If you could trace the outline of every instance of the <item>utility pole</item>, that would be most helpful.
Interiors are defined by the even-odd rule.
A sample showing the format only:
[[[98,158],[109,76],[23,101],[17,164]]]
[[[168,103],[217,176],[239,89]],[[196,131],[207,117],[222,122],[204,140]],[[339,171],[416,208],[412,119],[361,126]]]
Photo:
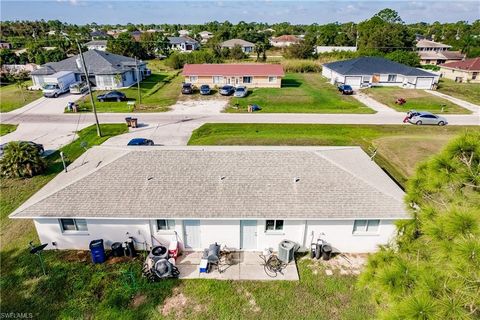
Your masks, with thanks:
[[[137,62],[137,58],[135,56],[135,64],[137,76],[137,83],[138,99],[138,103],[141,104],[141,96],[140,85],[140,81],[139,70]]]
[[[83,70],[86,80],[90,97],[90,100],[94,114],[97,131],[97,134],[100,138],[102,135],[101,130],[98,119],[95,103],[92,92],[88,74],[87,68],[81,47],[77,39],[76,42],[79,50],[79,54],[81,58],[81,62],[83,67]]]

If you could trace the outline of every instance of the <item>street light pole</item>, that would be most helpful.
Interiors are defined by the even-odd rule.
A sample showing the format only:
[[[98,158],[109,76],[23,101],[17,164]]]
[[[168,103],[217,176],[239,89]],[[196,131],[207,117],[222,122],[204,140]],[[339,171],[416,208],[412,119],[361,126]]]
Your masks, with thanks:
[[[97,134],[100,138],[102,135],[96,110],[95,102],[93,96],[90,83],[89,80],[87,68],[81,47],[77,39],[76,42],[79,50],[79,54],[82,62],[83,70],[86,80],[90,97],[90,100],[94,114],[97,131]]]
[[[137,58],[135,56],[135,64],[137,76],[137,84],[138,98],[139,102],[137,103],[141,104],[141,99],[140,82],[139,71],[137,62]]]

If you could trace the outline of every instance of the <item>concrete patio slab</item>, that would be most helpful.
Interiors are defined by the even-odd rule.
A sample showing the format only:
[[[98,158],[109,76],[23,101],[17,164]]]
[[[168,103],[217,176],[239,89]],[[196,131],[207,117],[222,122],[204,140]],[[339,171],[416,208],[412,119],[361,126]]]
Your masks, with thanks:
[[[267,275],[264,269],[263,261],[259,256],[261,252],[233,252],[227,261],[222,259],[218,269],[214,268],[210,273],[199,273],[199,266],[203,253],[195,251],[193,252],[184,252],[178,259],[176,265],[180,272],[179,279],[205,279],[228,280],[255,280],[259,281],[272,280],[282,280],[299,281],[298,273],[295,261],[293,261],[275,277]]]

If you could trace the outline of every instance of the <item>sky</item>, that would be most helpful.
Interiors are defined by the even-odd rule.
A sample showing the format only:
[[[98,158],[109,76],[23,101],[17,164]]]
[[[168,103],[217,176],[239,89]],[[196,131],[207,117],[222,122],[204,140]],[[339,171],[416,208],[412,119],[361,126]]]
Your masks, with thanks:
[[[392,0],[350,1],[346,0],[328,1],[284,1],[280,0],[244,1],[225,0],[221,1],[204,1],[194,0],[190,1],[136,0],[131,1],[73,0],[32,0],[28,1],[20,0],[0,0],[0,17],[2,21],[11,20],[58,20],[69,23],[82,24],[94,22],[101,24],[151,23],[160,24],[164,23],[175,24],[198,24],[210,21],[223,21],[227,20],[233,23],[240,21],[273,23],[280,22],[289,22],[293,24],[309,24],[314,23],[323,24],[333,22],[358,22],[369,18],[382,9],[387,7],[398,11],[401,17],[406,23],[423,22],[454,22],[462,20],[471,22],[480,18],[480,0],[444,0],[426,1]]]

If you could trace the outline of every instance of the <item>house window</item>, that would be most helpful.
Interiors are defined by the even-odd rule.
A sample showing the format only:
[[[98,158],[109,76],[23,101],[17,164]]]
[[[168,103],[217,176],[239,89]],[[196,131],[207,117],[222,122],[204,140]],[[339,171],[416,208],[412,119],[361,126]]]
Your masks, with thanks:
[[[273,231],[282,231],[283,229],[284,224],[284,220],[266,220],[266,226],[265,230],[266,232]]]
[[[248,84],[252,83],[252,77],[250,76],[244,76],[243,79],[243,83],[250,83]]]
[[[214,84],[220,84],[222,80],[222,77],[220,76],[213,76],[212,80]]]
[[[190,79],[190,83],[192,83],[197,82],[198,78],[197,76],[190,76],[189,79]]]
[[[396,82],[397,76],[398,75],[388,75],[388,82]]]
[[[277,77],[275,76],[269,76],[268,78],[268,82],[273,83],[271,82],[276,82],[277,81]]]
[[[174,230],[175,226],[175,220],[171,220],[161,219],[160,220],[156,220],[157,224],[157,229],[158,231],[169,230]]]
[[[81,231],[88,231],[87,224],[85,219],[60,219],[60,223],[62,230],[62,232]]]
[[[479,72],[473,72],[472,75],[472,80],[473,80],[477,79],[478,73]]]
[[[356,220],[354,221],[353,234],[373,233],[374,234],[378,232],[378,231],[380,220]]]

